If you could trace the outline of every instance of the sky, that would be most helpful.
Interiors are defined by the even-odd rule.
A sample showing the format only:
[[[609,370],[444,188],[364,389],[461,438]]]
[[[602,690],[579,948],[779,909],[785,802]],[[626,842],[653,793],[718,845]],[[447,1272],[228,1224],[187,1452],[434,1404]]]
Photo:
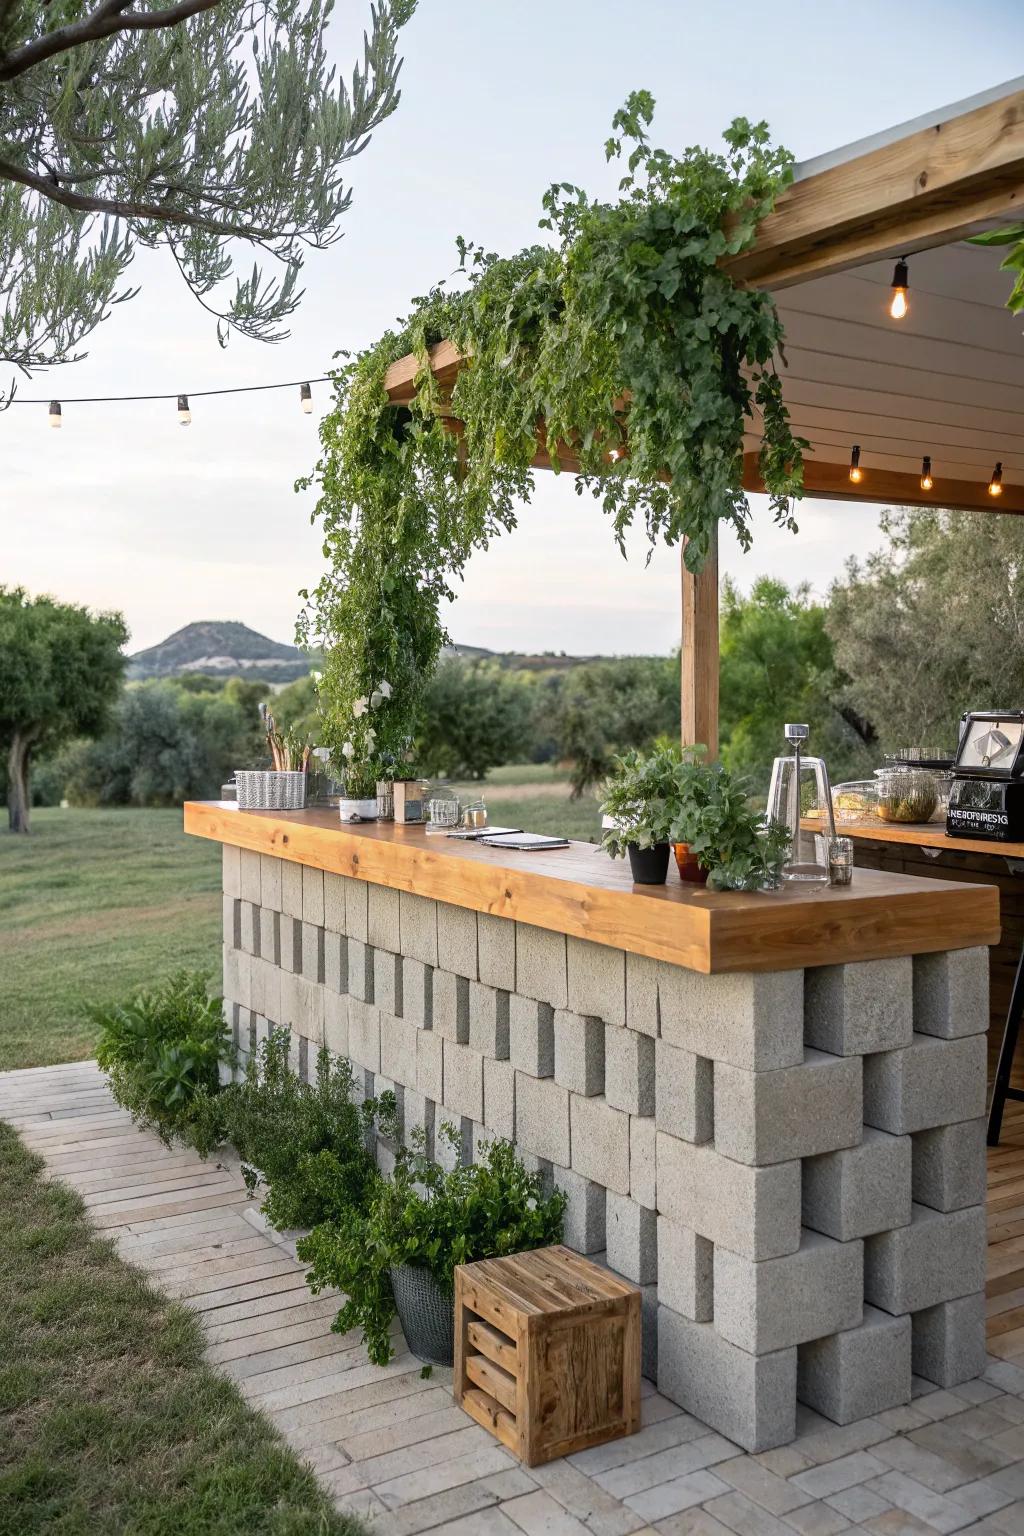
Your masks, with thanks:
[[[647,87],[658,100],[652,137],[667,148],[713,143],[734,115],[768,119],[774,136],[803,160],[1022,73],[1018,0],[977,0],[966,19],[962,0],[775,0],[775,4],[678,0],[423,0],[405,32],[402,105],[349,170],[354,197],[343,241],[307,259],[304,298],[289,339],[272,347],[234,337],[221,351],[211,322],[159,252],[138,254],[130,275],[142,293],[117,309],[87,343],[89,358],[18,383],[23,397],[188,391],[320,377],[336,352],[369,345],[433,281],[453,271],[456,234],[509,254],[535,239],[542,192],[555,179],[610,195],[616,178],[602,157],[612,114],[632,89]],[[132,649],[147,647],[193,619],[239,620],[278,640],[292,640],[301,587],[314,587],[324,565],[309,493],[295,494],[293,483],[315,463],[317,420],[328,403],[328,386],[314,387],[314,416],[300,413],[297,390],[193,401],[192,426],[179,428],[173,402],[65,407],[61,432],[48,428],[46,405],[18,405],[0,416],[0,581],[126,615]],[[597,503],[575,494],[570,476],[542,475],[516,530],[473,557],[447,623],[455,641],[492,648],[590,653],[663,653],[679,643],[679,552],[636,542],[624,562]],[[825,593],[846,563],[878,546],[878,508],[806,500],[797,537],[775,529],[763,498],[754,498],[752,551],[725,537],[720,566],[744,588],[764,573]],[[339,0],[330,43],[340,68],[348,73],[369,6],[361,0]]]

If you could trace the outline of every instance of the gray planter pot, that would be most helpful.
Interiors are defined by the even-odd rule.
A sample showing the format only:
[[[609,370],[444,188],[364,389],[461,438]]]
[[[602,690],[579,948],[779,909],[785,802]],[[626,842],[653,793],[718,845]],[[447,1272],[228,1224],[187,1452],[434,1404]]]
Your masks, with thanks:
[[[452,1297],[445,1294],[428,1269],[403,1264],[392,1269],[390,1275],[396,1308],[410,1351],[425,1362],[442,1366],[452,1366],[454,1358],[454,1302]]]

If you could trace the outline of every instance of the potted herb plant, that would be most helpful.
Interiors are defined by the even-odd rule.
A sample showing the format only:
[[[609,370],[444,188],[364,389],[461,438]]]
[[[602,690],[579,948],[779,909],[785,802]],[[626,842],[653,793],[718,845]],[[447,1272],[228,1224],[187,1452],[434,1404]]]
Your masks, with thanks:
[[[412,1147],[397,1143],[395,1172],[377,1182],[365,1209],[349,1206],[335,1221],[319,1225],[297,1245],[299,1257],[311,1266],[307,1279],[314,1293],[331,1286],[348,1295],[333,1327],[341,1333],[359,1325],[371,1360],[383,1366],[392,1356],[391,1326],[396,1310],[411,1351],[431,1363],[451,1365],[454,1345],[454,1272],[456,1265],[544,1246],[560,1241],[566,1196],[558,1191],[544,1198],[539,1175],[529,1173],[517,1159],[511,1142],[497,1140],[483,1147],[481,1161],[447,1171],[424,1154],[422,1133],[414,1133]],[[460,1143],[454,1127],[446,1123],[438,1131],[453,1148]],[[382,1113],[379,1128],[390,1136],[396,1129]]]
[[[702,759],[703,747],[687,748],[675,765],[676,796],[673,841],[686,846],[688,857],[707,873],[707,884],[712,889],[754,891],[776,889],[790,843],[789,831],[778,823],[766,820],[749,806],[744,785],[720,765],[708,763]]]
[[[606,783],[602,814],[608,824],[602,840],[602,847],[613,857],[628,854],[634,883],[659,884],[665,883],[678,804],[677,771],[681,762],[677,748],[657,747],[647,755],[632,749],[616,759],[616,768]]]

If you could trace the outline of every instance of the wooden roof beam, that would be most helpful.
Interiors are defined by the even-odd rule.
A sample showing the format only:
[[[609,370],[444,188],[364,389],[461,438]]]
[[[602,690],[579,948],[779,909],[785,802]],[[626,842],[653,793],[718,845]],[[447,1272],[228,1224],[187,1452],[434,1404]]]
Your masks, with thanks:
[[[940,510],[962,510],[1024,515],[1024,486],[1004,482],[1002,494],[994,498],[987,491],[988,480],[982,475],[976,480],[953,480],[936,475],[932,492],[921,491],[919,474],[870,468],[865,469],[864,480],[856,487],[849,481],[849,463],[831,463],[807,454],[804,461],[804,497],[854,501],[873,504],[925,506]],[[764,488],[759,472],[757,452],[749,451],[744,454],[744,490],[763,494]]]

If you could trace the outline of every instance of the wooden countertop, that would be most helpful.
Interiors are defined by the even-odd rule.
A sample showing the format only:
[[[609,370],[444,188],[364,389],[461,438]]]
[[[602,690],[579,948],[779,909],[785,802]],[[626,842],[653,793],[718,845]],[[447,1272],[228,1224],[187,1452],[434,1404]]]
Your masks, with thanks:
[[[332,811],[276,812],[240,811],[230,802],[189,802],[183,807],[186,833],[553,930],[708,973],[775,970],[995,943],[999,937],[998,892],[995,887],[857,870],[850,888],[792,887],[766,894],[718,893],[680,882],[672,865],[667,886],[633,886],[626,861],[614,861],[592,844],[574,842],[567,848],[529,854],[491,848],[426,833],[425,828],[372,823],[343,826]]]
[[[956,851],[1007,858],[1024,859],[1024,843],[984,839],[950,837],[945,833],[944,822],[914,823],[890,823],[873,816],[860,821],[836,823],[836,835],[881,842],[910,845],[947,851]],[[807,820],[802,824],[808,828],[817,827],[817,823]]]

